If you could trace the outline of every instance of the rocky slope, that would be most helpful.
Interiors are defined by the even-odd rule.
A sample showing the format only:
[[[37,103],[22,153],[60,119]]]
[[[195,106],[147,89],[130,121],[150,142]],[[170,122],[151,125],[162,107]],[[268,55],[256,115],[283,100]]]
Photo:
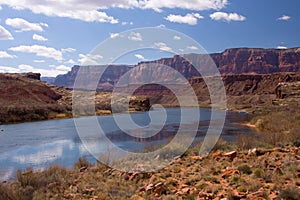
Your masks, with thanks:
[[[40,74],[32,73],[26,73],[22,74],[0,74],[0,124],[5,123],[9,123],[29,121],[59,118],[72,117],[72,91],[65,88],[53,85],[40,81]],[[111,105],[110,107],[111,93],[101,93],[87,92],[80,93],[82,94],[77,93],[77,97],[81,95],[85,97],[81,103],[82,107],[87,106],[93,101],[95,101],[95,105],[96,113],[100,115],[105,114],[111,114]],[[150,109],[149,99],[145,97],[131,97],[129,108],[132,111],[144,111]],[[120,98],[117,103],[124,106],[126,98]],[[128,108],[122,107],[120,111],[127,111]],[[95,114],[93,113],[81,113],[82,115],[91,114]]]
[[[279,83],[275,90],[276,96],[276,100],[273,101],[273,104],[286,105],[291,105],[289,104],[300,106],[300,81],[296,82],[285,82]]]
[[[18,171],[16,181],[12,183],[0,183],[0,199],[77,199],[114,199],[118,200],[128,199],[132,200],[157,199],[195,199],[199,200],[214,199],[228,199],[261,200],[266,199],[275,200],[279,199],[296,200],[300,199],[300,192],[299,188],[300,182],[299,178],[300,174],[299,167],[300,163],[299,148],[295,147],[290,147],[286,148],[262,149],[255,148],[248,151],[216,151],[207,156],[203,157],[198,156],[192,152],[176,159],[167,167],[156,172],[148,173],[143,173],[135,172],[127,173],[109,168],[100,163],[91,165],[86,160],[81,159],[75,164],[75,168],[72,170],[57,166],[52,166],[42,172],[34,172],[29,169],[26,172]]]
[[[296,86],[298,81],[300,81],[300,73],[276,73],[274,74],[253,74],[231,75],[223,75],[222,78],[225,88],[228,108],[238,109],[249,108],[253,106],[271,105],[273,100],[276,100],[276,95],[281,89],[281,96],[285,96],[286,98],[280,101],[292,101],[285,99],[289,96],[287,94],[293,95],[294,101],[300,102],[299,93],[300,89]],[[176,96],[170,90],[163,86],[159,85],[146,85],[135,91],[135,95],[145,95],[149,97],[151,101],[151,104],[162,104],[166,106],[179,106]],[[202,77],[194,77],[189,80],[190,84],[193,88],[201,106],[210,106],[210,98],[206,83]],[[178,93],[184,96],[189,97],[184,86],[183,88],[179,89]],[[290,89],[283,89],[291,87],[283,87],[286,85],[296,85]],[[281,84],[281,86],[277,85]]]
[[[29,73],[27,74],[0,74],[0,123],[27,121],[35,120],[46,119],[51,112],[56,113],[60,113],[65,112],[69,109],[67,107],[58,103],[59,99],[61,99],[62,95],[54,90],[46,84],[40,81],[40,74]]]
[[[300,72],[300,48],[286,49],[270,49],[239,48],[229,49],[221,53],[209,54],[215,63],[221,74],[264,74],[284,72]],[[99,91],[111,91],[114,85],[122,75],[133,67],[139,67],[141,69],[150,65],[155,66],[165,65],[175,69],[186,78],[192,78],[200,75],[199,74],[190,62],[177,55],[172,58],[164,58],[159,60],[146,62],[142,62],[135,66],[117,65],[109,66],[102,78],[98,86]],[[79,66],[74,66],[71,72],[57,77],[54,84],[61,86],[72,88],[79,68]],[[164,80],[172,78],[170,71],[163,71],[163,73],[151,75],[153,77],[154,75],[160,80]],[[136,80],[148,78],[149,74],[141,73],[140,69],[133,72],[131,77],[135,77]],[[85,66],[87,71],[98,70],[93,66]],[[98,73],[90,73],[88,79],[98,79],[92,75]]]

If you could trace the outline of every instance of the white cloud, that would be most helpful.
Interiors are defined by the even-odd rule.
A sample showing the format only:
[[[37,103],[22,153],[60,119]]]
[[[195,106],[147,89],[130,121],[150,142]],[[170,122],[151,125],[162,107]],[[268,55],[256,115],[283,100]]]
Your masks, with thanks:
[[[232,21],[245,21],[246,19],[247,18],[243,16],[236,13],[230,13],[220,12],[216,12],[212,14],[211,13],[210,18],[217,21],[221,21],[220,20],[229,22]]]
[[[276,20],[284,21],[287,21],[291,19],[291,17],[286,15],[284,15],[280,17]]]
[[[103,59],[103,56],[99,55],[93,55],[89,54],[85,55],[83,54],[79,54],[79,59],[77,60],[81,63],[79,64],[90,65],[96,65],[98,64],[97,60],[102,59]]]
[[[123,26],[128,25],[133,25],[133,22],[125,22],[125,21],[121,23]]]
[[[71,53],[76,51],[76,49],[72,48],[65,48],[61,49],[61,52],[64,53]]]
[[[162,42],[157,42],[159,43],[155,43],[154,46],[162,51],[173,52],[172,48],[168,46],[166,46],[168,45]]]
[[[65,63],[70,64],[75,64],[75,61],[72,59],[70,59]]]
[[[63,65],[55,66],[51,69],[43,69],[34,67],[30,65],[24,64],[20,64],[17,68],[4,66],[0,66],[0,73],[21,73],[28,72],[41,73],[42,76],[47,77],[55,77],[60,74],[64,74],[71,70],[71,68]]]
[[[10,32],[4,28],[4,27],[0,25],[0,40],[13,40],[14,39]]]
[[[18,72],[28,72],[41,73],[42,76],[47,77],[55,77],[60,74],[64,74],[71,70],[71,68],[64,65],[54,66],[50,69],[43,69],[34,67],[29,65],[23,64],[22,64],[18,66]]]
[[[17,32],[32,31],[39,31],[39,32],[43,31],[43,29],[41,25],[37,23],[32,23],[25,20],[21,18],[9,18],[7,19],[6,19],[5,23],[10,26],[16,29],[18,29]]]
[[[2,10],[1,4],[0,6],[0,10]]]
[[[34,39],[32,40],[43,41],[47,41],[48,39],[40,35],[36,34],[34,34],[32,38]]]
[[[16,58],[17,56],[16,55],[12,55],[8,53],[5,51],[0,51],[0,58]]]
[[[51,58],[55,60],[59,61],[63,60],[62,53],[62,52],[51,47],[42,46],[38,45],[34,45],[30,46],[20,45],[22,46],[12,47],[9,50],[17,52],[32,53],[36,54],[38,56],[49,58]]]
[[[142,41],[143,40],[142,37],[141,33],[137,32],[131,32],[129,36],[128,37],[129,40],[136,41]]]
[[[23,64],[22,64],[18,66],[18,69],[22,70],[20,71],[24,71],[28,72],[33,70],[35,68],[29,65]]]
[[[0,5],[7,5],[15,9],[21,10],[22,9],[28,9],[37,14],[43,14],[48,16],[69,17],[67,18],[77,19],[90,22],[94,21],[103,22],[116,23],[119,21],[103,12],[99,11],[100,10],[111,8],[118,8],[127,9],[131,8],[152,9],[160,12],[163,8],[174,9],[179,8],[187,10],[194,10],[198,11],[205,10],[211,10],[209,9],[218,10],[224,8],[228,4],[228,0],[196,0],[190,1],[174,0],[170,1],[158,0],[111,0],[100,1],[92,0],[68,0],[67,2],[64,0],[56,0],[54,4],[52,1],[25,0],[19,1],[14,1],[0,0]]]
[[[12,67],[4,66],[0,66],[0,73],[18,73],[19,71],[20,70]]]
[[[39,63],[45,63],[45,60],[35,60],[32,62]]]
[[[227,5],[228,1],[229,0],[196,0],[190,1],[174,0],[170,1],[160,0],[149,0],[147,1],[140,1],[139,5],[142,9],[143,8],[153,9],[159,12],[164,8],[172,8],[170,9],[179,8],[189,10],[195,10],[199,11],[202,10],[207,10],[211,9],[218,10],[225,7]]]
[[[140,60],[144,60],[145,59],[143,55],[139,54],[135,54],[134,56],[138,59]]]
[[[161,24],[155,27],[159,28],[165,28],[167,27],[163,24]]]
[[[176,35],[172,38],[175,40],[181,40],[181,37]]]
[[[166,17],[165,19],[171,22],[178,23],[182,23],[192,25],[196,25],[198,23],[198,19],[203,19],[203,15],[202,17],[199,13],[189,13],[184,16],[171,14]]]
[[[49,27],[49,25],[45,23],[40,23],[40,25],[45,27]]]
[[[53,3],[53,1],[42,1],[30,0],[14,1],[0,0],[0,4],[9,6],[14,9],[21,10],[27,9],[31,10],[34,14],[43,14],[47,16],[63,17],[80,20],[88,22],[106,22],[114,24],[114,23],[118,23],[118,20],[111,16],[109,16],[104,12],[98,10],[110,7],[121,7],[122,3],[122,0],[112,1],[101,1],[101,2],[93,0],[68,0],[67,2],[64,0],[58,0]],[[125,3],[128,4],[127,1],[124,0]],[[117,2],[120,1],[120,3]]]
[[[64,65],[60,65],[55,68],[56,70],[65,71],[70,71],[71,69],[72,68]]]
[[[287,49],[287,47],[283,46],[277,46],[277,49]]]
[[[198,50],[198,47],[194,46],[187,46],[186,48],[189,50]]]
[[[113,38],[111,39],[120,37],[122,36],[118,33],[110,33],[110,38]]]
[[[212,10],[219,10],[223,8],[228,4],[228,0],[194,0],[190,1],[174,0],[170,1],[158,0],[106,0],[102,1],[90,0],[56,0],[55,3],[49,0],[45,1],[29,0],[10,1],[6,0],[0,0],[0,5],[6,5],[14,9],[19,10],[23,10],[27,9],[36,14],[43,14],[47,16],[63,17],[68,18],[75,19],[87,22],[104,22],[113,24],[118,23],[118,19],[116,19],[112,16],[107,15],[103,10],[110,8],[116,8],[127,9],[131,8],[150,9],[160,12],[165,8],[170,9],[180,9],[197,11],[214,9]]]

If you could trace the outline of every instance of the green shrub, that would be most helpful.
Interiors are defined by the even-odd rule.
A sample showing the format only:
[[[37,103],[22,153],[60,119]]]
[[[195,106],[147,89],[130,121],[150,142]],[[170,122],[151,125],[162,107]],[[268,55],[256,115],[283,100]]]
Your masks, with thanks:
[[[238,169],[241,173],[245,174],[250,175],[252,172],[251,168],[247,165],[241,165],[243,166],[239,166]]]
[[[299,200],[300,198],[300,193],[298,188],[294,187],[289,187],[281,191],[277,199],[292,200]]]

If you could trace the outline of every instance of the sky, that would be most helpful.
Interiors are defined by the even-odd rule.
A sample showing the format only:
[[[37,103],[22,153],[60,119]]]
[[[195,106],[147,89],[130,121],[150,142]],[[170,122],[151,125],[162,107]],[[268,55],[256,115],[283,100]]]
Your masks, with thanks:
[[[300,47],[300,0],[191,0],[187,1],[177,0],[61,0],[55,1],[51,0],[0,0],[0,72],[18,73],[31,71],[40,73],[45,77],[51,77],[67,73],[73,65],[83,65],[87,60],[102,59],[101,51],[98,55],[91,56],[90,52],[103,41],[120,37],[120,33],[133,29],[137,30],[144,27],[156,27],[162,29],[170,29],[181,33],[193,39],[209,53],[221,52],[229,48],[243,47],[256,48],[289,48]],[[156,46],[165,52],[147,51],[136,52],[128,55],[119,61],[125,64],[135,64],[139,62],[161,58],[172,54],[163,42],[158,42]],[[143,42],[143,35],[138,31],[132,31],[127,39],[133,42]],[[174,41],[181,40],[180,36],[174,35]],[[193,46],[189,46],[190,50],[197,49]]]

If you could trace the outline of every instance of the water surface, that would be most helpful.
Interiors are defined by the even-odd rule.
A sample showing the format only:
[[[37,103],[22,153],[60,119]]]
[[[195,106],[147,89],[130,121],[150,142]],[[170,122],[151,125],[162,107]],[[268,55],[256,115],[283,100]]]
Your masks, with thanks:
[[[50,165],[57,164],[68,167],[72,167],[79,157],[86,156],[91,163],[97,161],[89,152],[81,141],[77,133],[73,119],[63,119],[61,120],[54,120],[16,124],[6,125],[0,125],[0,180],[7,180],[13,177],[17,169],[24,169],[28,168],[39,169],[44,169]],[[156,120],[152,126],[147,126],[150,121],[149,112],[130,114],[134,122],[141,126],[145,126],[148,128],[142,129],[146,132],[157,131],[158,133],[150,138],[140,139],[129,135],[120,130],[114,120],[113,116],[101,116],[97,117],[99,123],[109,139],[119,147],[125,150],[133,152],[141,151],[146,147],[157,145],[163,145],[171,139],[177,132],[180,122],[180,108],[166,108],[167,118],[162,129],[162,122]],[[226,140],[233,140],[236,135],[241,133],[250,134],[254,131],[238,124],[246,119],[246,115],[234,112],[227,112],[226,120],[221,137]],[[210,120],[211,113],[209,109],[200,109],[200,120],[191,115],[181,122],[185,128],[185,133],[189,133],[189,128],[191,124],[199,124],[196,138],[196,142],[200,140],[205,136]],[[94,135],[91,129],[89,135],[90,139],[89,148],[100,153],[105,153],[108,147],[101,139],[98,135]],[[196,108],[184,108],[188,113],[190,109]],[[159,110],[155,109],[151,112],[158,112]],[[119,114],[123,116],[129,114]]]

